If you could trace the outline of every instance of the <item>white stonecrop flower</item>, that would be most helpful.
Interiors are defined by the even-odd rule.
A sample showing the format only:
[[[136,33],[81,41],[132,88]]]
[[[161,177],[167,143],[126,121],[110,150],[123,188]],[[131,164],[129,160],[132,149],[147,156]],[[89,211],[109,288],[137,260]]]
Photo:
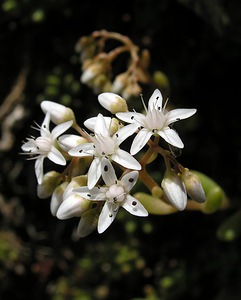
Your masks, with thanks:
[[[93,160],[90,166],[88,173],[88,184],[89,189],[94,187],[98,181],[101,175],[101,161],[106,158],[107,158],[126,168],[136,170],[140,170],[141,166],[137,160],[129,153],[119,148],[119,145],[127,138],[135,132],[125,127],[120,128],[112,137],[110,134],[110,130],[107,126],[107,124],[102,114],[99,114],[96,119],[95,127],[94,132],[94,136],[89,135],[89,139],[93,141],[92,142],[79,145],[75,147],[68,152],[71,156],[78,157],[89,156],[93,156]]]
[[[74,123],[75,121],[75,116],[73,110],[61,104],[54,102],[46,100],[43,100],[40,105],[42,110],[45,114],[48,113],[50,114],[50,117],[51,121],[55,124],[59,124],[68,121],[73,120]]]
[[[160,91],[157,88],[153,93],[149,100],[147,109],[145,105],[144,106],[146,114],[139,113],[135,112],[120,112],[115,115],[122,121],[132,124],[128,125],[131,129],[135,128],[138,132],[133,141],[130,152],[133,155],[139,152],[146,144],[152,135],[158,135],[164,139],[168,143],[178,148],[183,148],[184,144],[175,130],[169,127],[172,123],[180,120],[185,119],[191,116],[196,113],[196,109],[175,109],[170,111],[166,111],[165,107],[162,106],[162,96]]]
[[[27,138],[27,141],[23,144],[21,148],[26,154],[33,155],[32,159],[36,159],[35,166],[35,173],[37,178],[38,184],[41,184],[43,180],[43,163],[45,158],[47,158],[59,165],[65,165],[66,161],[64,157],[61,153],[56,147],[57,139],[60,135],[72,126],[73,121],[68,121],[58,125],[50,132],[49,128],[50,120],[50,113],[47,113],[41,126],[38,130],[40,131],[40,136],[36,138]]]
[[[180,178],[175,172],[171,170],[167,170],[161,184],[164,194],[169,202],[176,208],[181,211],[184,210],[187,204],[187,194],[186,189],[184,184]]]
[[[132,171],[124,175],[121,180],[117,180],[114,168],[110,162],[107,158],[103,158],[101,161],[102,176],[106,186],[98,187],[94,187],[90,190],[87,186],[85,187],[80,187],[75,190],[79,195],[89,200],[96,201],[105,201],[104,205],[101,212],[99,216],[98,224],[97,228],[99,233],[103,233],[111,224],[114,220],[120,207],[122,207],[132,214],[138,216],[147,216],[148,214],[147,210],[144,207],[138,200],[129,194],[130,191],[135,184],[138,178],[138,171]]]

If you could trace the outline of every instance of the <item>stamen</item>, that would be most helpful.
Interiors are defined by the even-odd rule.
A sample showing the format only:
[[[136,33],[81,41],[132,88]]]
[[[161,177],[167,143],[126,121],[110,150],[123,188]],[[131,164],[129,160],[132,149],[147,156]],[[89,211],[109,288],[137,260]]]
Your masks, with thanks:
[[[144,101],[143,96],[144,95],[140,94],[141,100],[146,113],[148,112],[148,110]]]

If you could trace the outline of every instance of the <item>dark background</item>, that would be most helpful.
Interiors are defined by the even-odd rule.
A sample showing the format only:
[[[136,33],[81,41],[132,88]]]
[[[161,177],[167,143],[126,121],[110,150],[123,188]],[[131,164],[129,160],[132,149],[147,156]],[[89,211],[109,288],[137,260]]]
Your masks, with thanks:
[[[0,233],[0,299],[6,300],[49,299],[59,300],[66,299],[140,299],[161,300],[186,299],[237,300],[241,298],[241,242],[239,237],[229,242],[217,238],[217,230],[221,224],[240,209],[240,110],[241,8],[240,1],[177,0],[101,1],[54,0],[50,1],[26,0],[0,1],[0,54],[1,144],[5,138],[5,121],[14,109],[13,103],[6,109],[6,101],[16,83],[21,87],[15,100],[24,108],[24,115],[11,125],[11,142],[1,148],[0,203],[1,224]],[[212,178],[224,189],[230,200],[230,208],[210,214],[188,211],[166,216],[149,216],[144,221],[122,213],[111,227],[102,236],[95,232],[87,238],[75,241],[71,237],[73,229],[79,220],[60,221],[50,215],[49,199],[43,200],[37,198],[33,162],[20,155],[22,141],[30,132],[34,121],[41,123],[43,116],[39,106],[42,100],[47,99],[67,104],[75,111],[79,124],[98,107],[96,95],[87,87],[80,83],[81,67],[74,47],[79,38],[101,29],[118,32],[127,36],[141,48],[147,48],[151,55],[150,71],[160,70],[166,74],[170,82],[170,99],[177,107],[197,107],[196,120],[191,130],[185,130],[185,122],[179,126],[185,146],[180,162],[187,167],[203,172]]]

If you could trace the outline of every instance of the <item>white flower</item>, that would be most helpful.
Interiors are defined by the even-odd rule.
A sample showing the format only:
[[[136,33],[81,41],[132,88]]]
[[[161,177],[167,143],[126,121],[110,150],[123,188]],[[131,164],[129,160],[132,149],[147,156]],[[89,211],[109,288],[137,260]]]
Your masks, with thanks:
[[[32,159],[36,159],[35,166],[35,171],[38,182],[38,184],[41,184],[43,180],[43,162],[46,157],[55,163],[59,165],[65,165],[66,161],[64,157],[61,153],[56,147],[57,138],[64,132],[72,126],[73,121],[68,121],[64,123],[58,125],[50,132],[49,128],[50,118],[50,113],[47,113],[42,124],[40,128],[36,128],[40,131],[40,136],[36,138],[27,138],[27,141],[23,144],[21,148],[26,154],[33,155]]]
[[[89,138],[94,142],[82,144],[75,147],[68,152],[72,156],[80,157],[85,156],[93,156],[93,160],[90,166],[88,173],[88,184],[87,184],[90,189],[94,187],[98,181],[101,175],[101,163],[102,159],[107,158],[126,168],[137,170],[141,170],[141,166],[139,163],[132,155],[125,151],[119,148],[119,145],[127,138],[135,132],[123,127],[116,132],[112,137],[110,134],[110,130],[107,126],[107,123],[104,118],[102,114],[99,114],[96,119],[95,127],[94,131],[95,135],[93,136],[89,135]]]
[[[147,216],[148,214],[147,210],[144,207],[138,200],[129,194],[130,191],[135,184],[138,178],[138,171],[132,171],[124,175],[121,180],[117,180],[116,174],[114,169],[110,162],[107,158],[103,158],[101,161],[102,176],[106,186],[98,187],[94,187],[90,190],[87,186],[85,187],[80,187],[75,190],[79,195],[87,199],[94,201],[105,201],[104,205],[101,212],[99,216],[98,225],[97,229],[99,233],[104,232],[111,224],[114,220],[120,207],[122,207],[132,214],[138,216]]]
[[[160,91],[157,88],[153,93],[149,100],[148,105],[148,110],[144,104],[144,107],[147,114],[143,114],[135,112],[120,112],[115,115],[121,120],[131,124],[130,129],[134,128],[139,130],[136,136],[133,141],[130,152],[133,155],[140,151],[146,144],[152,135],[156,134],[163,138],[166,142],[178,148],[182,148],[185,146],[176,131],[169,127],[169,125],[175,122],[180,120],[185,119],[196,113],[196,109],[175,109],[170,111],[166,111],[164,106],[162,108],[162,96]]]
[[[171,170],[167,170],[161,184],[163,189],[164,194],[169,202],[176,208],[181,211],[182,210],[184,210],[187,204],[187,196],[186,189],[184,184],[180,178],[175,172]]]

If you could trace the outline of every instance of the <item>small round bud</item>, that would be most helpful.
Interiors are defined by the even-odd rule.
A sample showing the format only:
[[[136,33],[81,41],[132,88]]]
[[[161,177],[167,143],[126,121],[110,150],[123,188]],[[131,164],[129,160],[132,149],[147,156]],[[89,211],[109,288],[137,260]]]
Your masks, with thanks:
[[[118,112],[127,112],[128,110],[127,104],[125,99],[114,93],[110,92],[105,92],[107,93],[103,93],[98,96],[98,100],[99,102],[102,106],[113,114],[115,114]]]

